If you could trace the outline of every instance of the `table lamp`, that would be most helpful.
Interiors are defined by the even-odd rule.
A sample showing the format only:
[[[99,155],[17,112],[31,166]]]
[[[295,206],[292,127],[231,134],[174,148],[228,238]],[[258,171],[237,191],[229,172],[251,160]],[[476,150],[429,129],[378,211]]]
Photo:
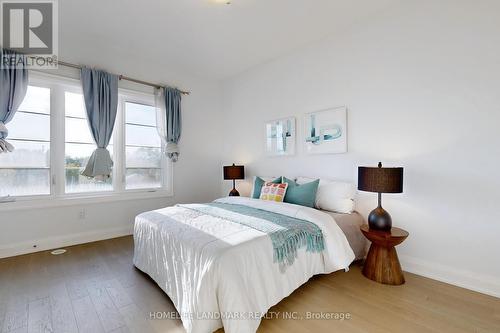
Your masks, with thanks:
[[[236,190],[235,185],[235,180],[239,179],[243,179],[245,178],[244,173],[244,166],[238,166],[233,163],[231,166],[224,166],[223,169],[223,176],[224,180],[232,180],[233,182],[233,189],[230,191],[229,196],[238,196],[240,195],[238,191]]]
[[[381,197],[382,193],[403,193],[403,168],[401,167],[388,168],[382,167],[382,163],[378,162],[378,167],[358,167],[358,190],[378,193],[378,207],[371,211],[368,217],[368,224],[370,229],[384,231],[390,231],[392,227],[392,220],[390,215],[386,210],[382,208]]]

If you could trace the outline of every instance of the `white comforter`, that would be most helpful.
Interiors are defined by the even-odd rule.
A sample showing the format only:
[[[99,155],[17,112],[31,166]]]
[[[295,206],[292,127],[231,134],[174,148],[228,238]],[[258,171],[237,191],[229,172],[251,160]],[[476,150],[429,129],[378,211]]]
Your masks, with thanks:
[[[290,294],[314,275],[348,268],[349,264],[354,260],[354,254],[345,236],[334,220],[332,216],[314,209],[296,205],[272,202],[240,197],[229,197],[216,200],[219,202],[245,205],[313,222],[322,229],[326,249],[321,253],[310,253],[301,248],[293,265],[284,268],[273,262],[273,250],[270,237],[264,233],[239,224],[177,206],[157,210],[154,215],[147,218],[141,215],[136,217],[134,232],[135,249],[134,256],[134,265],[151,276],[172,300],[182,319],[183,324],[187,332],[212,332],[223,326],[226,333],[243,332],[255,332],[268,309]]]

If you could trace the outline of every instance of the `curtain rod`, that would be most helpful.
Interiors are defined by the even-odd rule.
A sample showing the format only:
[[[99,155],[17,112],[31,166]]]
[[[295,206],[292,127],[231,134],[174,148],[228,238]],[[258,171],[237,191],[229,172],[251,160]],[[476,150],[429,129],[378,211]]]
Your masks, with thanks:
[[[152,83],[136,79],[122,75],[118,75],[120,80],[125,80],[140,84],[141,84],[149,86],[156,88],[161,88],[162,86]],[[57,63],[64,66],[79,69],[83,68],[82,67],[82,66],[75,64],[70,63],[61,61],[57,61]],[[189,91],[185,91],[179,90],[183,95],[189,95],[190,93]]]

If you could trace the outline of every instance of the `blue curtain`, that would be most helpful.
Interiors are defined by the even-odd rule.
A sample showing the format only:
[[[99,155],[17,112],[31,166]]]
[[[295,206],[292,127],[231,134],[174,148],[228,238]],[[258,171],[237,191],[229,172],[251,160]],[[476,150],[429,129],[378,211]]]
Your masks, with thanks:
[[[179,151],[178,144],[180,140],[182,127],[181,110],[181,93],[178,89],[167,87],[160,89],[158,97],[160,101],[157,101],[157,128],[160,136],[166,145],[165,150],[166,155],[174,162],[178,161]]]
[[[113,130],[117,112],[118,94],[118,76],[102,71],[84,67],[81,70],[81,79],[85,104],[89,126],[93,137],[98,147],[91,156],[82,174],[88,177],[102,179],[109,177],[112,172],[113,162],[107,149]]]
[[[27,91],[28,83],[28,77],[27,60],[25,56],[10,50],[0,48],[1,55],[0,59],[1,63],[0,68],[0,153],[12,152],[15,148],[12,144],[6,141],[8,134],[8,130],[5,125],[12,120],[18,108],[24,99]]]

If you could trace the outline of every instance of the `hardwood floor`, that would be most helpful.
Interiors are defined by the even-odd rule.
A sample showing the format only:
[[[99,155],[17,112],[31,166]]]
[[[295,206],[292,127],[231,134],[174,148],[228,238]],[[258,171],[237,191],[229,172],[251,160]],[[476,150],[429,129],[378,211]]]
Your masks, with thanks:
[[[0,332],[93,332],[184,332],[180,320],[150,319],[150,313],[175,311],[171,301],[150,278],[132,266],[133,242],[132,237],[125,237],[66,248],[68,252],[64,255],[54,256],[44,252],[0,260]],[[259,332],[488,332],[500,332],[500,299],[473,292],[411,274],[405,273],[407,284],[400,286],[381,285],[362,277],[359,265],[354,264],[350,271],[315,277],[271,310],[269,317],[280,317],[263,320]],[[337,313],[349,314],[350,318],[342,320],[329,319],[297,320],[283,318],[283,313],[287,312],[289,316],[307,316],[306,311],[330,314]]]

